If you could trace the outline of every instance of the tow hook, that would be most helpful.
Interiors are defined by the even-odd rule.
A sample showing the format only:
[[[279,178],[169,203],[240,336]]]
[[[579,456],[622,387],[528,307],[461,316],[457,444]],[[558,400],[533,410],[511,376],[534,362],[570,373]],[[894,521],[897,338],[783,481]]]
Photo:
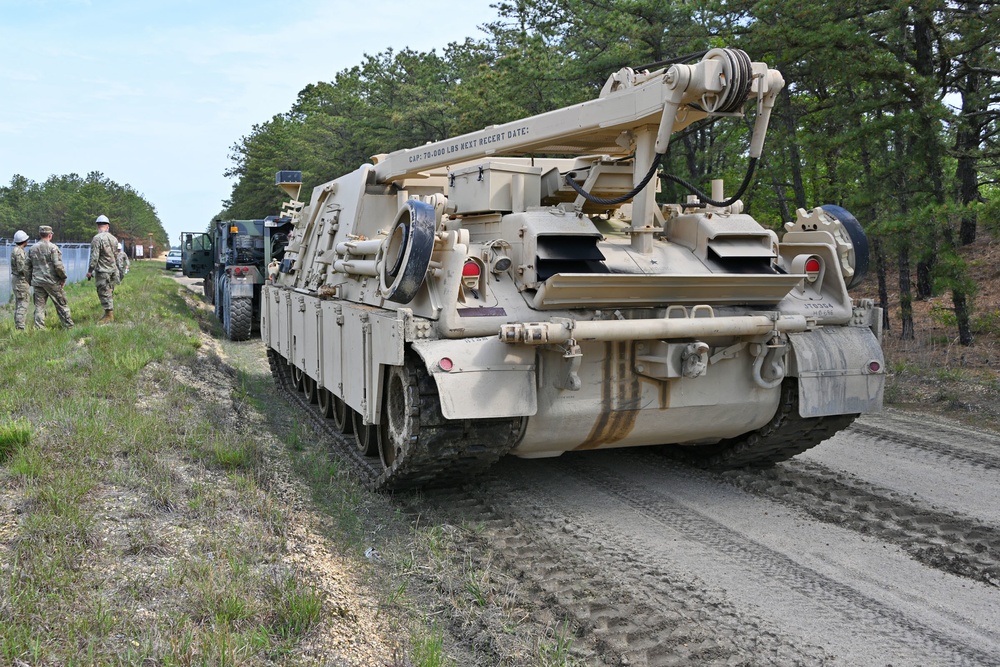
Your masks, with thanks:
[[[785,356],[788,344],[775,333],[767,344],[757,344],[751,345],[751,351],[755,356],[753,367],[753,378],[756,384],[764,389],[772,389],[778,387],[785,377]]]
[[[562,373],[557,379],[557,387],[568,390],[575,391],[579,391],[583,385],[578,373],[581,365],[582,357],[582,353],[581,349],[574,339],[570,339],[567,346],[562,348],[564,352],[563,356]]]

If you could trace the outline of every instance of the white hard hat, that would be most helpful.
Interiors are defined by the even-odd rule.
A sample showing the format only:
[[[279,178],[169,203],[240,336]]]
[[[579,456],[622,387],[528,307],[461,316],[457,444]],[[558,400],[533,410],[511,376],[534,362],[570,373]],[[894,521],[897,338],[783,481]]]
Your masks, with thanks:
[[[19,244],[28,240],[28,236],[25,232],[21,230],[17,230],[14,235],[13,239],[16,244]]]
[[[96,224],[109,224],[109,220],[107,216],[103,215],[99,215],[96,220]]]

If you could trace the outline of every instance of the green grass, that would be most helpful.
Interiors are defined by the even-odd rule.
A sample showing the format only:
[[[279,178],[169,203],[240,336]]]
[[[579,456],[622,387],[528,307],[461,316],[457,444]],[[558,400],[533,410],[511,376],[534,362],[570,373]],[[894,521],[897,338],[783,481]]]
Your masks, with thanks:
[[[291,524],[304,507],[289,502],[288,487],[307,488],[316,528],[371,592],[398,666],[439,667],[464,663],[458,643],[467,625],[499,624],[513,646],[532,653],[533,664],[568,665],[569,637],[564,628],[532,629],[516,597],[516,584],[487,558],[471,558],[468,550],[484,540],[482,525],[457,527],[406,515],[394,498],[368,492],[330,452],[327,443],[276,394],[254,344],[219,343],[240,368],[236,375],[201,347],[201,330],[218,336],[219,326],[206,309],[192,308],[158,264],[138,262],[116,293],[115,324],[96,326],[102,314],[92,283],[72,285],[66,291],[77,327],[65,332],[50,311],[46,330],[14,333],[11,309],[0,307],[0,487],[18,513],[0,532],[0,665],[156,665],[161,666],[302,664],[302,646],[313,646],[319,624],[351,624],[357,611],[325,594],[305,565],[290,565]],[[213,373],[234,384],[230,393],[218,396],[218,382],[205,391],[199,380]],[[385,556],[369,561],[363,554],[372,546]]]
[[[30,442],[31,436],[31,426],[27,419],[21,418],[12,419],[9,417],[4,416],[0,418],[0,462],[5,461],[14,452],[25,447]]]
[[[202,311],[194,311],[156,263],[137,262],[125,282],[116,289],[115,324],[106,327],[95,324],[102,314],[92,282],[67,286],[67,296],[76,327],[63,331],[50,304],[46,330],[15,332],[10,307],[0,308],[0,490],[12,496],[20,514],[0,537],[5,560],[0,576],[0,664],[123,665],[261,665],[291,654],[325,613],[340,613],[301,573],[282,564],[288,519],[285,504],[270,494],[270,467],[260,439],[240,424],[239,410],[250,398],[242,385],[222,404],[205,401],[198,388],[178,379],[170,368],[189,368],[186,377],[197,377],[202,364],[216,362],[200,354],[200,329],[217,330],[217,324]]]

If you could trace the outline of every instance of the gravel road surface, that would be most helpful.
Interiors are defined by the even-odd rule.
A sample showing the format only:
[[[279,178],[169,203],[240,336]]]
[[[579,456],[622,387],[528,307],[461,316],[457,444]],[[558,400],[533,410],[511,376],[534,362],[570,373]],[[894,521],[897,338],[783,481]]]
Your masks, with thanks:
[[[588,664],[629,665],[736,664],[932,665],[1000,665],[1000,436],[890,411],[865,419],[812,451],[774,469],[712,473],[693,470],[650,448],[588,452],[547,460],[506,459],[475,487],[429,492],[409,501],[412,509],[443,523],[475,522],[482,525],[480,552],[521,580],[522,595],[534,599],[538,615],[571,620],[577,654]]]

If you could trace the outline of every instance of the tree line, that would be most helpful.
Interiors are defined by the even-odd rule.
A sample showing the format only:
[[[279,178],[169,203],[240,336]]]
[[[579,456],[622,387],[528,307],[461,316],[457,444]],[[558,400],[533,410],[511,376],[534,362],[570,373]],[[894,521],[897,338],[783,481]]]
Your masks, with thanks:
[[[959,342],[972,344],[975,286],[959,251],[980,233],[997,234],[1000,227],[1000,0],[925,0],[906,4],[880,0],[834,3],[811,0],[710,0],[704,4],[668,0],[502,0],[494,5],[499,18],[484,27],[484,37],[450,44],[439,51],[389,50],[363,58],[361,63],[302,89],[291,109],[255,126],[232,147],[229,176],[236,179],[222,216],[250,219],[277,212],[283,195],[272,185],[275,170],[300,169],[307,189],[352,170],[375,154],[416,146],[594,98],[608,75],[625,66],[636,68],[723,45],[740,49],[781,71],[787,82],[774,112],[764,154],[744,203],[757,219],[774,227],[794,218],[795,209],[830,203],[846,207],[862,222],[871,241],[881,304],[889,307],[890,291],[898,300],[900,321],[884,323],[904,338],[914,338],[912,300],[950,293]],[[663,171],[704,186],[714,177],[738,184],[745,168],[746,132],[732,122],[694,124],[673,140]],[[665,180],[661,201],[680,201],[684,195]],[[888,285],[889,274],[898,275],[898,285]]]
[[[121,185],[95,171],[84,177],[74,174],[52,176],[40,183],[16,174],[8,186],[0,187],[0,237],[11,238],[16,230],[22,229],[32,238],[37,238],[37,230],[40,225],[52,226],[54,242],[89,242],[96,232],[95,221],[98,215],[107,215],[111,221],[112,233],[130,249],[136,244],[147,244],[152,233],[154,243],[161,247],[169,247],[168,238],[154,206],[128,184]]]

